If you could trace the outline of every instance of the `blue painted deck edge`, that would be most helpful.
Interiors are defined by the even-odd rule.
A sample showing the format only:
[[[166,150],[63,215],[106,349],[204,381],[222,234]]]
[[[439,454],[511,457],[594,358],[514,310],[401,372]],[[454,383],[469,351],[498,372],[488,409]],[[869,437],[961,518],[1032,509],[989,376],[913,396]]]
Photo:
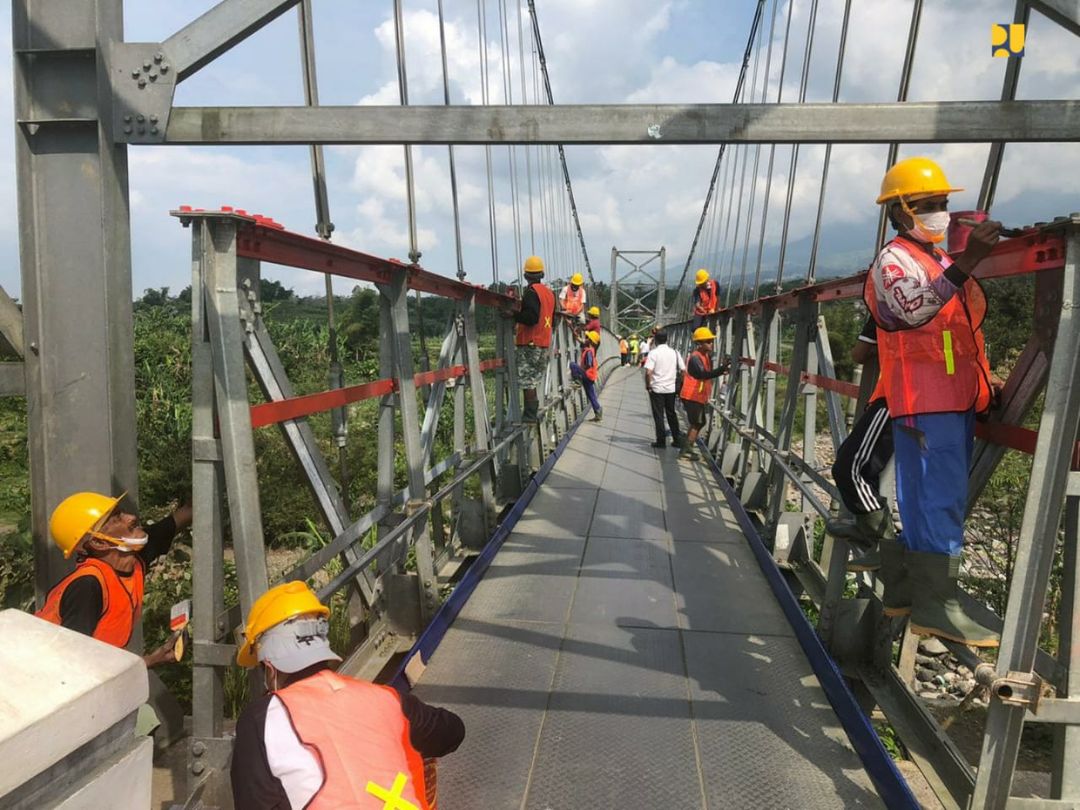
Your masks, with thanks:
[[[898,770],[816,632],[800,608],[796,597],[789,587],[732,486],[728,482],[703,441],[699,439],[698,443],[710,465],[712,471],[740,525],[763,572],[808,659],[829,701],[883,801],[888,808],[918,810],[921,806]]]
[[[402,661],[390,683],[397,689],[407,691],[411,688],[405,676],[405,668],[416,654],[420,654],[425,665],[436,650],[455,619],[485,574],[492,560],[510,534],[523,513],[590,411],[585,408],[563,438],[535,474],[464,575],[447,600],[440,608]],[[605,377],[605,383],[613,369]]]

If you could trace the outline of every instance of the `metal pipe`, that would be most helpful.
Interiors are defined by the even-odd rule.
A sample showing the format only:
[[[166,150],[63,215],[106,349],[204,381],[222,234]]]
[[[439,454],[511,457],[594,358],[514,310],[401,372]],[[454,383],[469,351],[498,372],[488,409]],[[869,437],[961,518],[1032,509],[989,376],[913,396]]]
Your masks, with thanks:
[[[457,276],[458,280],[464,280],[466,273],[464,267],[461,235],[460,216],[454,147],[448,144],[449,172],[454,227],[457,270]],[[444,99],[444,104],[450,107],[450,99],[444,17],[443,0],[438,0],[439,35]]]
[[[409,238],[409,259],[412,264],[418,264],[421,257],[417,240],[414,181],[411,146],[406,144],[403,148],[404,156]],[[408,106],[408,89],[404,29],[401,0],[394,0],[393,5],[399,93],[401,106]]]

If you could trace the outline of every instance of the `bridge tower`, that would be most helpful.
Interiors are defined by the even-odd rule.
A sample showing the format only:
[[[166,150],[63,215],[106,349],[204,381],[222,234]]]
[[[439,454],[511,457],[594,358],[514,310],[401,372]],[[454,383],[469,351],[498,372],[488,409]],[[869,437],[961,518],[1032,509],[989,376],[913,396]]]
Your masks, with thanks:
[[[659,250],[621,250],[613,246],[611,261],[611,282],[608,326],[615,334],[620,335],[625,331],[644,333],[654,324],[662,322],[664,316],[665,293],[666,248],[662,245]],[[619,260],[630,266],[630,270],[619,276]],[[652,265],[658,260],[657,267]]]

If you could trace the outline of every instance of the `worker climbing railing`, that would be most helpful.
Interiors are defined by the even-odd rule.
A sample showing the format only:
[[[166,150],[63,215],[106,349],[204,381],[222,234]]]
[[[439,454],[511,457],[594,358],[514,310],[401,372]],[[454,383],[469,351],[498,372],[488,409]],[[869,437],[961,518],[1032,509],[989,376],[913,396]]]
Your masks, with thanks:
[[[319,579],[323,601],[347,589],[351,647],[345,668],[352,673],[374,678],[391,658],[409,649],[441,603],[440,589],[455,576],[468,549],[481,549],[497,527],[499,506],[519,496],[529,476],[584,414],[584,390],[571,381],[570,363],[578,360],[577,318],[548,315],[551,348],[544,354],[537,412],[529,423],[522,420],[513,318],[521,302],[506,295],[289,232],[270,219],[227,209],[210,213],[184,207],[173,213],[192,231],[194,589],[193,784],[221,790],[232,743],[223,728],[223,684],[234,657],[234,632],[269,583],[253,431],[277,424],[301,469],[332,539],[279,576],[281,581]],[[380,377],[301,396],[293,390],[262,317],[259,280],[261,262],[292,266],[376,285],[380,304]],[[378,483],[375,508],[358,515],[348,508],[308,417],[368,399],[379,400],[376,435],[351,438],[378,443]],[[407,296],[409,290],[450,298],[458,302],[433,370],[416,371]],[[234,554],[239,603],[226,605],[224,588],[226,537]],[[596,369],[619,356],[616,341],[606,332],[596,338]],[[497,314],[492,344],[481,340],[476,317],[482,307]],[[434,453],[442,419],[452,425],[452,453],[440,459]],[[248,370],[266,401],[249,402]],[[399,488],[397,468],[406,470],[404,488]]]
[[[1075,798],[1069,755],[1080,734],[1075,674],[1080,653],[1073,629],[1080,618],[1076,600],[1077,490],[1080,450],[1077,439],[1080,392],[1077,383],[1080,328],[1072,304],[1080,289],[1080,218],[1074,215],[1020,231],[994,248],[973,274],[987,286],[1004,277],[1035,274],[1029,339],[1001,389],[999,405],[974,430],[978,438],[968,483],[968,509],[970,513],[1007,448],[1034,455],[1016,562],[1009,583],[1008,609],[1002,618],[961,590],[961,610],[1002,636],[998,660],[982,659],[962,643],[946,639],[946,647],[974,674],[976,692],[986,691],[991,702],[977,776],[931,714],[913,698],[915,637],[905,615],[892,611],[881,589],[885,563],[862,563],[866,548],[820,529],[834,525],[841,493],[817,455],[819,411],[824,411],[834,456],[849,433],[844,397],[865,406],[876,377],[876,367],[864,367],[860,383],[836,378],[826,318],[830,303],[863,298],[866,274],[806,286],[720,310],[704,319],[718,331],[719,350],[734,370],[713,393],[711,429],[703,439],[748,510],[755,512],[774,559],[789,575],[789,583],[815,606],[818,632],[843,672],[879,705],[944,803],[959,806],[1014,806],[1009,793],[1024,721],[1060,724],[1053,778],[1060,799]],[[1047,586],[1058,542],[1063,542],[1062,605],[1056,651],[1038,648]],[[691,349],[691,320],[667,327],[680,348]],[[1039,430],[1025,428],[1022,421],[1042,396]],[[954,227],[953,239],[963,239],[970,226]],[[920,579],[910,586],[914,591],[931,585]],[[1064,528],[1058,529],[1067,494]]]

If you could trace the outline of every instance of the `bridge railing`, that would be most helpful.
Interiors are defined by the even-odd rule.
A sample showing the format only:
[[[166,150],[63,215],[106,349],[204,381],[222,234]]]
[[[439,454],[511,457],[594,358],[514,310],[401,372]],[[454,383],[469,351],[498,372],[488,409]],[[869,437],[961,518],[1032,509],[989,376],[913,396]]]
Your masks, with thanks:
[[[190,764],[191,789],[222,791],[232,743],[224,728],[225,679],[234,659],[242,618],[270,584],[253,432],[276,424],[301,470],[332,539],[277,578],[281,581],[317,579],[320,599],[347,591],[350,643],[344,669],[365,677],[375,677],[393,657],[408,650],[440,605],[440,586],[448,584],[471,550],[482,548],[497,526],[499,506],[517,498],[530,474],[576,424],[587,406],[581,391],[571,384],[568,363],[577,356],[576,322],[557,315],[537,425],[521,424],[512,314],[520,307],[517,298],[291,232],[269,219],[229,210],[206,212],[185,207],[173,213],[192,231],[193,438],[193,727]],[[265,324],[259,293],[262,261],[374,284],[379,296],[379,378],[347,385],[339,374],[330,390],[298,396],[295,392]],[[374,507],[357,516],[345,501],[308,416],[332,412],[335,438],[345,436],[349,405],[367,400],[379,402],[375,434],[353,440],[378,442],[377,490]],[[456,301],[434,369],[416,368],[407,295],[412,290]],[[226,537],[232,546],[239,597],[237,604],[225,603]],[[495,311],[495,334],[481,344],[476,315],[480,307]],[[597,356],[605,370],[618,355],[617,340],[605,331]],[[449,420],[452,450],[436,459],[437,438]],[[263,392],[263,402],[250,402],[249,379]],[[404,467],[405,487],[396,483]]]
[[[1077,437],[1080,391],[1077,384],[1080,322],[1075,313],[1080,285],[1080,221],[1073,216],[1000,243],[975,273],[984,282],[1012,275],[1035,273],[1035,300],[1029,338],[1007,378],[998,408],[975,429],[978,438],[969,480],[969,513],[1008,448],[1034,455],[1005,617],[964,593],[965,610],[1003,635],[996,666],[960,644],[946,644],[991,696],[981,761],[977,774],[929,711],[915,697],[912,687],[917,646],[904,619],[889,619],[881,614],[881,586],[871,573],[848,573],[849,548],[845,539],[820,534],[823,519],[835,514],[840,498],[828,470],[816,456],[820,396],[834,453],[848,433],[846,398],[864,407],[877,375],[876,363],[863,368],[860,382],[837,379],[822,305],[861,298],[866,274],[811,285],[722,310],[710,319],[718,336],[718,348],[734,370],[713,392],[711,429],[703,439],[747,509],[756,514],[776,563],[787,572],[793,588],[804,593],[816,607],[818,632],[843,672],[882,710],[946,806],[1014,806],[1009,794],[1023,722],[1060,723],[1052,774],[1055,797],[1076,799],[1080,791],[1066,764],[1080,752],[1080,605],[1077,601],[1077,552],[1080,452]],[[1038,647],[1047,589],[1058,541],[1064,542],[1060,636],[1056,653]],[[667,326],[674,345],[688,352],[693,321]],[[1023,428],[1022,421],[1042,396],[1043,408],[1038,431]],[[1058,529],[1068,499],[1063,532]],[[793,486],[797,504],[788,498]]]

